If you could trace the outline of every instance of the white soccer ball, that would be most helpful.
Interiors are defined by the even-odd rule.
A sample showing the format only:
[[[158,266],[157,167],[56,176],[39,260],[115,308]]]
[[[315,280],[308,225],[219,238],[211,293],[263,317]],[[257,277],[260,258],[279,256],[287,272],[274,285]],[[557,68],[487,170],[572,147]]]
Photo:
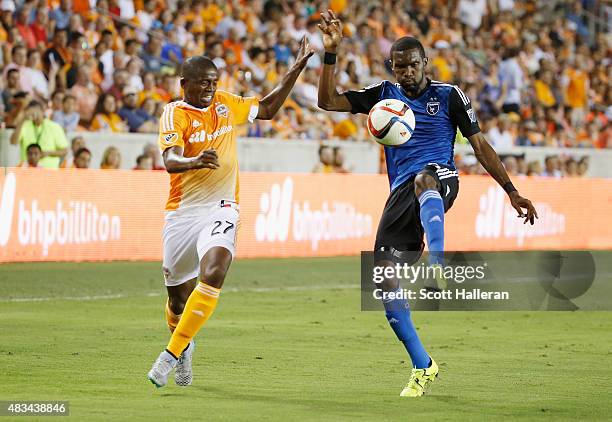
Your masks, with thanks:
[[[369,112],[367,123],[368,130],[372,137],[379,143],[386,146],[398,146],[404,144],[410,139],[415,128],[415,117],[413,112],[409,106],[400,100],[394,99],[386,99],[378,102]]]

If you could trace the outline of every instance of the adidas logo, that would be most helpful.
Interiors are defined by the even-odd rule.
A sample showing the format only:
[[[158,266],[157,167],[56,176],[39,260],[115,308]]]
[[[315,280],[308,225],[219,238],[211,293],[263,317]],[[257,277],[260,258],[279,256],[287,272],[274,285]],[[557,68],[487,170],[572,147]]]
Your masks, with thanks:
[[[202,123],[196,120],[194,120],[192,126],[195,128],[199,127],[203,124]]]
[[[440,217],[441,216],[436,215],[434,216],[428,221],[429,223],[436,222],[440,222],[442,221]]]
[[[205,316],[203,312],[199,310],[192,310],[192,314],[193,313],[201,317],[204,317]]]
[[[395,318],[392,318],[387,321],[391,324],[394,324],[399,322],[399,320]]]

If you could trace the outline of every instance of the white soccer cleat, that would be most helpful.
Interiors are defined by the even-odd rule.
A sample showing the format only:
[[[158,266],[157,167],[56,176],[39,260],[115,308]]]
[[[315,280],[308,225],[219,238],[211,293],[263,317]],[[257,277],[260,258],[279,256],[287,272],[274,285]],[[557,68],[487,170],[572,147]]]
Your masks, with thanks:
[[[188,386],[192,384],[193,376],[192,365],[192,361],[193,353],[195,348],[195,344],[194,340],[191,340],[186,350],[184,350],[178,360],[176,367],[175,377],[175,381],[178,386]]]
[[[157,388],[161,388],[167,384],[168,377],[171,372],[177,365],[178,360],[173,356],[165,350],[159,355],[152,368],[148,374],[148,378]]]

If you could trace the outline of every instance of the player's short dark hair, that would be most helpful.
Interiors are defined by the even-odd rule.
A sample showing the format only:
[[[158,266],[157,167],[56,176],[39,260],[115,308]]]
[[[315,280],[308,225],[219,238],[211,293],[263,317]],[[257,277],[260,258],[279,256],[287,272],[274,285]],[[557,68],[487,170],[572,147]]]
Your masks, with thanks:
[[[91,152],[88,148],[84,147],[80,148],[79,148],[74,155],[74,158],[77,158],[84,153],[88,153],[91,157]]]
[[[209,57],[202,55],[198,55],[187,58],[182,65],[181,74],[182,78],[188,79],[194,75],[196,75],[206,70],[211,69],[217,70],[217,67],[213,61]]]
[[[402,51],[414,49],[418,49],[420,53],[422,58],[425,58],[426,56],[425,50],[421,42],[417,39],[409,36],[405,36],[398,39],[392,44],[390,52],[391,57],[395,51]]]
[[[319,146],[318,153],[319,157],[322,154],[323,150],[328,149],[326,148],[331,148],[331,146],[324,144],[323,144]]]
[[[33,144],[29,144],[26,149],[26,152],[30,152],[33,149],[37,149],[42,152],[42,150],[39,144],[35,143],[31,143]]]
[[[7,76],[11,74],[12,73],[19,73],[19,69],[17,68],[12,68],[7,71]]]

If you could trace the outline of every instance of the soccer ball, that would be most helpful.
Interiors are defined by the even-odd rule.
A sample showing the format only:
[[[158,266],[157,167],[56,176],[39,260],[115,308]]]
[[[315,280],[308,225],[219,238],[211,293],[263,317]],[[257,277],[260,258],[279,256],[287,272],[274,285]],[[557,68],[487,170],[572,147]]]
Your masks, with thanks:
[[[372,137],[379,143],[385,146],[398,146],[404,144],[410,139],[415,128],[415,117],[413,112],[409,106],[400,100],[394,99],[386,99],[378,102],[369,112],[367,123],[368,130]]]

